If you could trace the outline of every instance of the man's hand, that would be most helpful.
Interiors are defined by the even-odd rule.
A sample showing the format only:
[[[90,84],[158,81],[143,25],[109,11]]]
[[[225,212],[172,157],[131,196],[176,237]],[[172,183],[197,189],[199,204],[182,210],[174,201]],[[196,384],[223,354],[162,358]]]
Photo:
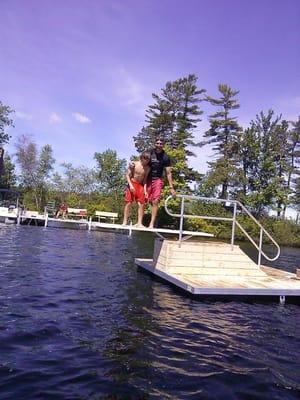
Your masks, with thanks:
[[[176,197],[176,192],[174,188],[175,187],[170,187],[170,192],[173,197]]]
[[[130,191],[134,194],[135,193],[135,189],[134,186],[130,186]]]

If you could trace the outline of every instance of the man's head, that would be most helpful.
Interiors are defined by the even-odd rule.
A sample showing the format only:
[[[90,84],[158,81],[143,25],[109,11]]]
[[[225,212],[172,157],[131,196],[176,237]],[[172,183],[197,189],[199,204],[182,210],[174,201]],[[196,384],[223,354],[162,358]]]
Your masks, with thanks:
[[[159,137],[156,138],[155,143],[155,151],[158,152],[158,153],[163,151],[163,149],[165,142],[164,138],[159,136]]]
[[[149,152],[144,151],[140,156],[140,160],[143,166],[145,166],[149,164],[151,156]]]

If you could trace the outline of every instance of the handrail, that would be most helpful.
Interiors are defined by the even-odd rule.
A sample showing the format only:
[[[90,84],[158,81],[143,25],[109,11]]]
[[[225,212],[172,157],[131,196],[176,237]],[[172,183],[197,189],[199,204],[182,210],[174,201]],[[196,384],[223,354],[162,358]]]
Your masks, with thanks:
[[[181,198],[181,210],[180,214],[175,214],[171,212],[168,208],[168,201],[175,198],[169,195],[165,201],[165,209],[168,215],[180,218],[180,226],[179,241],[182,241],[183,223],[184,218],[194,218],[214,220],[232,221],[231,247],[233,248],[235,236],[235,226],[238,226],[248,239],[254,246],[258,251],[258,267],[261,263],[261,256],[263,255],[268,261],[273,261],[279,258],[280,252],[280,247],[274,239],[269,233],[251,213],[247,209],[243,204],[236,200],[220,199],[205,197],[186,195],[179,194],[175,197]],[[234,205],[233,216],[232,218],[226,217],[218,217],[203,215],[185,215],[184,212],[185,199],[190,200],[201,201],[205,201],[221,203],[229,203]],[[260,229],[259,245],[255,242],[253,238],[251,237],[237,220],[236,215],[237,211],[237,207],[240,207],[255,223]],[[277,250],[276,256],[272,258],[266,255],[262,249],[263,237],[263,233],[267,236],[275,246]]]

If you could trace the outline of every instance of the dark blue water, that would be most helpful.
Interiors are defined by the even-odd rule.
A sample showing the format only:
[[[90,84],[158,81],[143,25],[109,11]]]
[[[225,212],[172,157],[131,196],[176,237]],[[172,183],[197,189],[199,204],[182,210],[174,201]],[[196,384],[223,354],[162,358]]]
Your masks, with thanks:
[[[0,225],[0,399],[227,399],[300,399],[300,307],[296,305],[281,306],[275,303],[256,303],[201,301],[185,297],[170,287],[137,270],[133,261],[134,257],[151,257],[153,243],[145,233],[131,239],[119,234]],[[281,262],[289,269],[299,264],[300,251],[286,249]]]

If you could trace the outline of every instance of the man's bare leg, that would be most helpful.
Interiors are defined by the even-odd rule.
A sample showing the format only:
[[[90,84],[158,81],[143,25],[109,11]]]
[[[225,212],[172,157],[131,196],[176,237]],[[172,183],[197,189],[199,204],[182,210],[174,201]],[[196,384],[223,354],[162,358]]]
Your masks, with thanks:
[[[131,204],[130,202],[126,202],[124,209],[123,224],[123,225],[127,225],[128,223],[128,219],[130,215],[131,209]]]
[[[157,216],[159,200],[156,200],[152,202],[151,216],[151,220],[149,226],[149,228],[154,228],[155,221]]]
[[[143,223],[144,209],[144,204],[140,203],[138,203],[138,218],[137,225],[135,226],[139,227],[143,227]]]

